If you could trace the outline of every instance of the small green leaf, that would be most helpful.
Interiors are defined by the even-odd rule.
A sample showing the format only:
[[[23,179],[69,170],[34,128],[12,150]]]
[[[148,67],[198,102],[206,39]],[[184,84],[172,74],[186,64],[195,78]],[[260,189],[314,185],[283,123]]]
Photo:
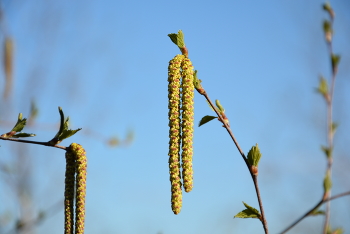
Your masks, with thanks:
[[[344,232],[345,231],[341,228],[338,228],[334,230],[330,233],[335,234],[343,234]]]
[[[322,5],[324,6],[322,6],[324,10],[328,12],[329,11],[332,9],[329,2],[326,3]]]
[[[175,33],[168,34],[168,35],[173,43],[177,45],[180,49],[184,47],[185,47],[184,39],[184,35],[182,31],[183,30],[179,30],[177,34]]]
[[[323,27],[324,33],[332,33],[332,28],[331,23],[327,20],[326,19],[323,23]]]
[[[341,59],[340,55],[332,54],[331,58],[332,66],[333,70],[335,70],[335,69],[338,65],[340,61],[340,57]]]
[[[67,129],[69,128],[69,117],[67,117],[66,121],[64,118],[64,114],[61,107],[59,107],[60,119],[60,128],[56,135],[55,136],[50,142],[52,145],[55,145],[68,138],[75,134],[77,132],[81,130],[81,128],[74,130]]]
[[[203,125],[216,118],[218,117],[212,116],[207,115],[203,117],[199,123],[199,128],[202,124]]]
[[[261,215],[260,216],[260,212],[256,209],[243,202],[244,206],[248,209],[246,209],[240,212],[236,215],[235,214],[234,218],[257,218],[259,219]]]
[[[334,135],[338,126],[339,126],[339,124],[335,122],[334,121],[331,125],[331,133]]]
[[[327,96],[328,94],[328,85],[326,80],[322,75],[320,78],[319,88],[318,86],[317,91],[318,92],[324,96]]]
[[[17,122],[14,127],[11,131],[16,132],[21,132],[26,124],[26,120],[28,119],[24,118],[24,120],[21,112],[18,116],[18,118]]]
[[[332,185],[332,183],[329,173],[327,173],[325,178],[324,179],[324,184],[323,182],[324,189],[325,194],[327,192],[331,189]]]
[[[332,157],[332,149],[330,149],[330,148],[325,146],[321,146],[321,150],[324,152],[327,157],[328,158]]]
[[[249,163],[251,166],[255,166],[257,167],[259,162],[262,155],[260,152],[258,145],[257,143],[256,146],[253,146],[248,153],[248,154],[247,158]]]
[[[37,117],[39,112],[38,107],[37,107],[35,102],[32,100],[30,110],[30,115],[29,119],[33,120]]]
[[[219,100],[216,100],[215,102],[217,107],[219,110],[220,114],[225,112],[225,110],[221,104]]]
[[[322,210],[318,210],[316,209],[310,213],[309,216],[312,216],[323,215],[326,213]]]
[[[203,88],[201,84],[202,81],[199,78],[198,80],[197,72],[199,71],[195,70],[193,76],[194,77],[193,82],[195,88],[199,93],[203,95],[204,93],[205,95],[205,90]]]
[[[24,133],[19,133],[12,136],[12,138],[29,137],[37,136],[34,134]]]

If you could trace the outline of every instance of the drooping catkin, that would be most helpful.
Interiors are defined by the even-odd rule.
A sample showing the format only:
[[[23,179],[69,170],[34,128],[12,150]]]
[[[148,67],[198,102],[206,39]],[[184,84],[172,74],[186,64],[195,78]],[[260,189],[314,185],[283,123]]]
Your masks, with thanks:
[[[87,162],[86,153],[84,149],[81,145],[74,143],[70,144],[70,148],[74,154],[76,159],[76,173],[77,171],[76,179],[76,210],[75,214],[76,218],[75,225],[75,233],[78,234],[83,234],[84,232],[85,212],[85,208],[86,186],[86,182]]]
[[[183,180],[184,188],[186,192],[190,192],[193,187],[193,170],[192,166],[193,146],[193,132],[194,110],[194,102],[193,100],[194,96],[193,73],[194,73],[193,68],[191,61],[186,57],[182,62],[181,66],[182,70],[181,72],[182,78],[182,85],[181,83],[182,91],[182,152],[181,156],[182,164],[182,176]]]
[[[180,165],[180,153],[181,135],[180,110],[181,106],[180,99],[180,84],[181,74],[180,70],[181,64],[185,56],[183,55],[177,55],[169,62],[168,71],[168,98],[169,102],[168,106],[169,110],[168,116],[169,118],[169,128],[170,126],[169,135],[169,166],[171,186],[171,198],[172,210],[174,214],[178,214],[181,210],[182,204],[182,195]]]
[[[75,172],[75,157],[74,153],[70,150],[68,149],[65,154],[66,160],[65,184],[64,200],[65,210],[64,209],[65,217],[65,222],[64,233],[67,234],[73,234],[74,232],[74,203],[73,205],[74,200]]]

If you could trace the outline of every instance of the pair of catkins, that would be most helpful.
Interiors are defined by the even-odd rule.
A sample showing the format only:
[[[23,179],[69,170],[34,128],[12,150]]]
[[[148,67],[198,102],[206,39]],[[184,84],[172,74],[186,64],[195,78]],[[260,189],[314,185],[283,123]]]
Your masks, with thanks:
[[[168,71],[168,98],[169,102],[168,106],[169,110],[169,139],[169,164],[171,187],[171,200],[172,210],[176,215],[181,211],[182,203],[182,181],[185,192],[190,192],[193,187],[193,172],[192,163],[193,149],[192,145],[193,141],[193,136],[194,104],[193,100],[194,96],[194,88],[193,79],[194,72],[192,64],[189,58],[185,55],[177,55],[169,62]],[[180,164],[180,150],[181,152],[181,167]]]

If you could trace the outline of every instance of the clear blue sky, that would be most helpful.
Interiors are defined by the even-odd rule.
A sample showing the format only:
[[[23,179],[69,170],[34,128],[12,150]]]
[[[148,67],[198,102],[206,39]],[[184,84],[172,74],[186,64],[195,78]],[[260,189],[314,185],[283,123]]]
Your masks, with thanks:
[[[192,192],[184,195],[182,212],[175,217],[170,208],[170,186],[168,169],[167,62],[180,52],[166,35],[183,29],[190,57],[205,89],[213,100],[219,99],[225,108],[233,131],[245,153],[257,142],[262,152],[259,177],[261,192],[271,233],[279,232],[311,207],[320,199],[326,160],[319,147],[326,143],[325,120],[325,105],[322,99],[314,90],[317,85],[319,75],[330,76],[330,67],[321,25],[326,16],[321,7],[323,1],[316,0],[302,1],[119,1],[6,1],[2,4],[5,15],[7,32],[15,39],[15,80],[12,101],[1,104],[1,120],[15,120],[19,111],[28,116],[31,99],[35,99],[40,110],[38,125],[56,124],[58,120],[57,106],[61,106],[71,120],[72,128],[88,129],[99,135],[93,136],[80,133],[61,144],[67,146],[73,141],[82,144],[88,152],[88,172],[86,218],[86,233],[157,234],[195,234],[264,233],[261,224],[258,220],[233,219],[234,215],[244,208],[242,201],[258,208],[252,181],[243,161],[226,132],[216,120],[198,129],[198,123],[203,115],[214,115],[203,98],[195,93],[194,188]],[[334,117],[340,124],[335,140],[334,179],[333,195],[350,189],[350,157],[348,148],[350,125],[350,68],[350,1],[331,1],[336,14],[334,44],[334,51],[342,56],[336,83]],[[33,189],[34,204],[37,210],[45,209],[63,198],[64,154],[61,150],[28,145],[29,158],[34,168]],[[349,233],[350,227],[349,197],[333,201],[333,227],[342,226]],[[109,148],[97,137],[115,135],[124,136],[130,128],[135,132],[135,141],[127,148]],[[50,233],[54,234],[63,232],[63,211],[43,222],[37,229],[39,234]],[[323,217],[313,217],[305,220],[290,233],[320,233]],[[16,217],[16,207],[11,196],[7,195],[8,188],[2,183],[0,197],[9,207],[1,206],[0,211],[11,210]],[[53,129],[34,128],[27,131],[37,133],[36,141],[46,141],[56,133]],[[4,160],[10,161],[15,144],[2,141],[1,149]],[[0,125],[1,132],[9,130]]]

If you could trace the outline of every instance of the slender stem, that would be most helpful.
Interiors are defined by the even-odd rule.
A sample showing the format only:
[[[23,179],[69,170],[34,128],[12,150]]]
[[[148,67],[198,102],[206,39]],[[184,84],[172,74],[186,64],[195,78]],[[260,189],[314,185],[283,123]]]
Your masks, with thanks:
[[[33,144],[42,145],[50,147],[60,148],[61,149],[66,150],[66,147],[65,146],[53,145],[49,142],[41,142],[25,140],[15,138],[11,138],[1,137],[0,135],[0,140],[5,140],[18,142],[22,143],[26,143]]]
[[[202,94],[206,99],[210,105],[217,115],[219,119],[223,124],[223,125],[231,137],[238,150],[246,164],[252,178],[255,188],[257,196],[261,214],[260,220],[262,223],[265,233],[266,234],[268,234],[268,226],[267,221],[265,217],[262,201],[258,185],[257,175],[254,175],[253,173],[246,157],[238,143],[231,130],[229,125],[228,124],[224,119],[212,102],[209,97],[205,90],[199,93]]]
[[[332,118],[333,113],[332,108],[333,110],[333,98],[337,69],[337,65],[334,65],[332,61],[334,59],[332,58],[333,54],[332,41],[330,40],[331,41],[327,41],[328,50],[329,52],[329,56],[331,61],[332,71],[331,84],[328,99],[326,99],[327,107],[327,137],[328,147],[330,151],[330,155],[328,155],[327,162],[326,175],[328,174],[329,178],[332,179],[332,174],[333,154],[332,156],[333,148],[333,140],[334,136],[333,123],[333,116]],[[326,234],[329,226],[330,220],[331,203],[328,201],[326,204],[325,220],[323,228],[323,234]],[[326,190],[324,195],[326,198],[331,196],[331,187],[328,192]],[[334,19],[331,15],[331,22],[330,20],[331,28],[333,28],[333,21]]]
[[[328,202],[335,199],[345,196],[350,195],[350,191],[348,191],[343,193],[342,193],[326,199],[322,198],[315,206],[308,211],[302,216],[294,222],[288,227],[281,232],[281,234],[283,234],[290,230],[292,228],[301,221],[308,216],[321,205],[324,203]]]

